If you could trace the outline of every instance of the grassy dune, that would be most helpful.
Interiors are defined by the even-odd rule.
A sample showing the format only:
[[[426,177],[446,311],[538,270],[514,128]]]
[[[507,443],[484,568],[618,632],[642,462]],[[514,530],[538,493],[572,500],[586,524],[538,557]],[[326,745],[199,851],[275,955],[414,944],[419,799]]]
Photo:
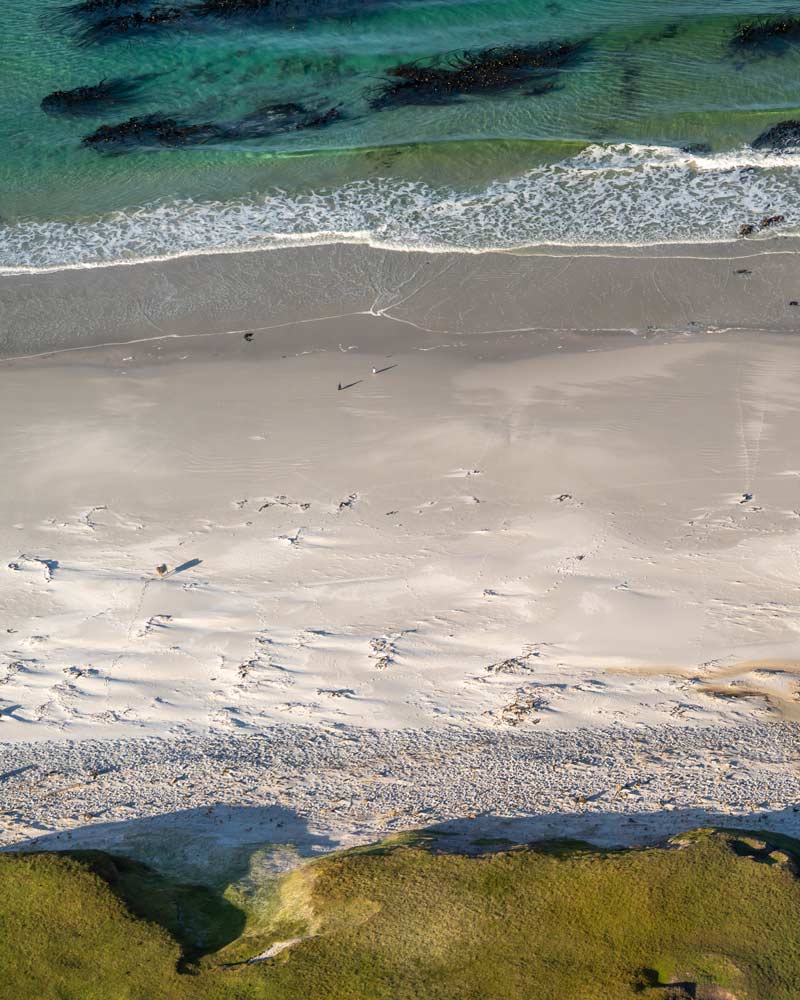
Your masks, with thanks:
[[[795,859],[800,844],[777,836],[699,830],[655,849],[610,851],[561,842],[474,856],[435,852],[428,844],[395,842],[328,856],[303,866],[260,894],[257,907],[198,887],[176,885],[139,864],[97,853],[0,854],[0,998],[18,1000],[395,1000],[613,1000],[693,996],[713,1000],[795,1000],[800,994],[800,886]],[[253,964],[246,961],[270,949],[278,954]]]

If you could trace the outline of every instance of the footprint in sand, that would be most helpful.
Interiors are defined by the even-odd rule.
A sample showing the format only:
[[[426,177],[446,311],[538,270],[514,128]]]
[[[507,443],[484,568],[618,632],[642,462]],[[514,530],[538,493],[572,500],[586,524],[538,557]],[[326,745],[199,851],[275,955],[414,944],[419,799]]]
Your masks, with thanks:
[[[571,507],[579,508],[583,506],[583,503],[575,499],[572,494],[566,492],[556,495],[550,497],[551,502]]]
[[[278,536],[278,541],[288,546],[296,546],[299,544],[301,535],[303,529],[301,528],[296,531],[294,535],[284,535]]]
[[[529,673],[533,668],[532,660],[542,657],[542,652],[538,644],[528,644],[520,655],[512,657],[490,664],[485,667],[486,672],[497,674],[520,674]]]
[[[488,710],[482,713],[486,717],[491,718],[496,725],[518,726],[527,721],[537,725],[541,720],[539,713],[546,710],[550,703],[539,691],[528,686],[517,689],[512,700],[505,705],[495,710]]]
[[[370,656],[374,661],[376,669],[382,670],[391,665],[394,661],[396,653],[395,641],[399,636],[383,636],[370,639]]]
[[[8,568],[13,571],[23,571],[25,563],[32,563],[41,565],[44,570],[44,577],[46,582],[51,582],[55,573],[59,568],[59,564],[58,560],[48,559],[41,557],[31,557],[22,553],[16,560],[9,563]]]
[[[145,624],[144,629],[140,632],[140,636],[145,636],[155,631],[168,628],[173,620],[173,616],[168,614],[155,614],[149,618]]]
[[[25,658],[18,658],[7,662],[4,673],[0,678],[0,685],[8,684],[18,674],[30,672],[30,668],[41,662],[33,658],[23,659]]]
[[[259,503],[258,513],[275,506],[279,506],[302,511],[308,510],[312,505],[308,502],[289,501],[286,496],[282,495],[277,497],[258,498],[255,502]]]

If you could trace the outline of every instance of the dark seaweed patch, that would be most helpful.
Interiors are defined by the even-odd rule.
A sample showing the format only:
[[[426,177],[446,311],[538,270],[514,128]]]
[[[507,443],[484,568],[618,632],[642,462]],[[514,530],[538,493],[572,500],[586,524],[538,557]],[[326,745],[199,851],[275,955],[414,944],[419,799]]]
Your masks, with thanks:
[[[188,15],[196,17],[234,18],[241,17],[253,18],[262,17],[267,20],[281,22],[296,22],[306,20],[312,17],[339,16],[346,13],[358,13],[378,5],[381,0],[196,0],[187,6],[186,10]]]
[[[467,95],[500,92],[529,85],[526,93],[533,95],[544,94],[553,89],[558,72],[582,56],[588,46],[588,41],[568,42],[547,41],[536,46],[496,48],[466,52],[448,57],[443,64],[428,65],[418,61],[400,64],[387,71],[389,78],[369,103],[374,110],[403,105],[427,105],[452,103]]]
[[[669,40],[677,37],[681,30],[681,24],[676,22],[671,22],[651,34],[644,34],[643,41],[655,43],[665,40]]]
[[[771,17],[762,17],[740,22],[730,42],[731,46],[735,49],[760,52],[767,54],[782,54],[790,44],[800,42],[800,17],[790,14]]]
[[[138,94],[143,78],[129,79],[117,78],[119,79],[104,80],[95,85],[82,86],[66,91],[54,91],[41,100],[41,109],[51,115],[91,115],[110,106],[125,105],[132,102]]]
[[[136,116],[118,124],[101,126],[82,140],[83,144],[102,151],[113,152],[121,152],[138,147],[176,147],[222,141],[224,127],[212,122],[196,124],[188,123],[178,119],[157,114],[143,116]]]
[[[69,13],[83,15],[92,15],[125,8],[132,8],[144,5],[150,0],[82,0],[82,2],[71,6],[65,9]]]
[[[141,149],[175,148],[268,138],[274,135],[291,131],[326,127],[343,118],[337,107],[322,111],[309,110],[304,105],[287,103],[263,106],[238,121],[226,123],[205,122],[199,123],[188,122],[183,118],[156,114],[137,116],[113,125],[103,125],[82,139],[82,144],[103,153],[116,154]]]
[[[753,149],[771,149],[781,151],[800,151],[800,121],[794,120],[787,120],[778,123],[760,134],[750,143]]]
[[[641,98],[640,83],[643,70],[638,62],[632,61],[634,57],[630,50],[626,50],[618,55],[622,66],[622,70],[620,82],[620,98],[624,106],[628,109],[632,109]]]
[[[175,7],[155,7],[144,13],[137,11],[127,14],[102,18],[87,25],[83,34],[83,40],[87,42],[99,41],[133,32],[139,32],[169,24],[175,23],[185,16],[185,10]]]
[[[192,4],[189,9],[193,13],[198,16],[234,17],[269,12],[277,14],[286,13],[292,8],[296,10],[298,5],[290,0],[200,0],[199,3]]]
[[[204,21],[243,18],[253,22],[290,25],[307,21],[313,17],[337,17],[371,8],[380,4],[384,0],[185,0],[177,5],[149,0],[83,0],[83,2],[66,8],[67,12],[80,18],[84,22],[82,39],[86,42],[100,42],[139,32],[144,32],[185,23],[193,27],[201,26]],[[144,4],[148,5],[145,10],[134,9]]]

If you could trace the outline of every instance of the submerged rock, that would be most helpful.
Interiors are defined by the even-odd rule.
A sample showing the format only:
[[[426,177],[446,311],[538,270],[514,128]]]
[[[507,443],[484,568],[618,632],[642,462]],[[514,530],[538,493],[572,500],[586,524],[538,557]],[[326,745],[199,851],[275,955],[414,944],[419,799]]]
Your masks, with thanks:
[[[766,130],[754,139],[750,146],[755,149],[771,149],[783,151],[800,151],[800,120],[785,120]]]
[[[788,43],[800,41],[800,17],[789,14],[775,17],[762,17],[740,22],[730,42],[731,46],[738,49],[755,50],[764,49],[779,53],[785,49]]]
[[[706,143],[701,142],[697,143],[693,143],[680,147],[681,151],[690,155],[704,156],[711,155],[713,151],[711,146]]]

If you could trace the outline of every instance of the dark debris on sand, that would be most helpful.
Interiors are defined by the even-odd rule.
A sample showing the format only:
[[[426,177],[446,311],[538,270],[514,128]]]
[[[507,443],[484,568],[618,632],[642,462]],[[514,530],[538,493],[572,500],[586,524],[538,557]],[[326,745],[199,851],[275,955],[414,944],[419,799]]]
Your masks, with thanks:
[[[455,102],[464,96],[481,93],[497,93],[516,88],[524,89],[525,95],[541,95],[554,89],[558,72],[583,56],[588,46],[587,40],[572,42],[547,41],[533,46],[492,48],[450,55],[442,62],[432,65],[418,61],[399,64],[388,71],[388,78],[370,101],[371,107],[378,110],[400,105],[429,105]]]

